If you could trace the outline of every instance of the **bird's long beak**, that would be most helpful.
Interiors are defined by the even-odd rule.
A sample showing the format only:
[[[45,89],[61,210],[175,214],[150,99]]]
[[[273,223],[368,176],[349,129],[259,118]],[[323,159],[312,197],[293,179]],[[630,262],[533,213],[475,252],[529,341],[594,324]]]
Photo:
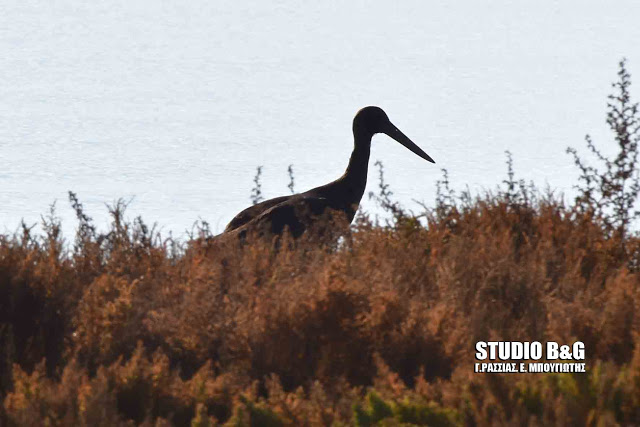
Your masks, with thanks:
[[[435,161],[405,135],[394,125],[390,122],[388,122],[387,129],[383,132],[404,146],[417,155],[426,160],[432,163],[435,163]]]

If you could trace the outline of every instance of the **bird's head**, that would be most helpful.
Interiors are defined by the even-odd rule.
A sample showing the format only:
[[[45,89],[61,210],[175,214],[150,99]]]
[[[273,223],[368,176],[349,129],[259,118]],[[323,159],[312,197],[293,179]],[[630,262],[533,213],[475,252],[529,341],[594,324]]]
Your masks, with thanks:
[[[387,115],[381,108],[374,106],[369,106],[360,110],[356,115],[353,122],[353,131],[357,141],[359,136],[368,142],[374,134],[383,133],[389,136],[422,158],[430,162],[435,163],[433,159],[429,156],[406,136],[394,125],[392,124]]]

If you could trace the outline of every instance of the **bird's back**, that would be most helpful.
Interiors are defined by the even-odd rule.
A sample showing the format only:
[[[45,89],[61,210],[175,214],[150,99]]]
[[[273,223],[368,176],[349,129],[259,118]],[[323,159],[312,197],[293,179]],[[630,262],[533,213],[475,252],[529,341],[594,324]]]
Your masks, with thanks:
[[[224,231],[226,233],[234,230],[248,223],[256,218],[266,211],[278,204],[279,204],[289,199],[294,196],[283,196],[267,200],[247,208],[242,211],[234,217],[226,227]]]
[[[287,230],[293,238],[298,238],[305,233],[311,237],[323,238],[345,230],[350,221],[347,215],[340,209],[332,204],[330,200],[319,196],[302,194],[289,196],[284,200],[265,210],[249,221],[231,230],[229,234],[238,235],[241,239],[250,234],[262,237],[266,236],[281,235]]]

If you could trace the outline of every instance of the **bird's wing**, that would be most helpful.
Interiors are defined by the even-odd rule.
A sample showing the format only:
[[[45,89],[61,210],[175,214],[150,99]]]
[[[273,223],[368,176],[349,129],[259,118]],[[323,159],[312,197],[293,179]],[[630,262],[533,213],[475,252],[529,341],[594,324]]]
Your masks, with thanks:
[[[293,196],[283,196],[264,201],[245,209],[236,215],[225,228],[224,233],[229,232],[234,230],[249,222],[271,208],[291,198]]]
[[[298,237],[307,230],[312,227],[318,227],[313,233],[320,234],[325,234],[325,228],[333,228],[332,221],[334,220],[333,215],[337,214],[340,219],[346,215],[334,206],[328,199],[318,196],[311,196],[297,195],[279,203],[263,212],[245,225],[243,229],[261,234],[268,234],[275,235],[282,234],[286,228],[294,237]]]

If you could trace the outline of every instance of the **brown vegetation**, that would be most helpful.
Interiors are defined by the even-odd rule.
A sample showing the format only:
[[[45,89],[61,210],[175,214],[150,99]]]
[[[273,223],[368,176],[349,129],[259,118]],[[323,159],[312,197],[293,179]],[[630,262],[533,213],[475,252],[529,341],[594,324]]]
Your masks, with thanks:
[[[496,194],[455,196],[449,189],[447,179],[441,183],[436,208],[414,216],[392,202],[384,182],[379,199],[394,218],[384,227],[361,216],[338,247],[321,247],[302,241],[273,250],[269,242],[256,242],[243,248],[208,241],[206,226],[184,247],[148,229],[141,220],[125,221],[123,204],[112,207],[112,227],[105,233],[97,232],[74,195],[70,195],[80,223],[73,246],[64,245],[54,214],[44,221],[44,235],[35,237],[25,225],[22,234],[0,238],[0,424],[13,425],[234,425],[576,425],[640,424],[640,240],[628,231],[633,215],[624,214],[622,228],[606,199],[630,203],[614,189],[594,202],[584,197],[571,207],[549,194],[543,195],[515,180],[509,160],[509,176]],[[587,374],[473,374],[476,340],[585,342]]]

